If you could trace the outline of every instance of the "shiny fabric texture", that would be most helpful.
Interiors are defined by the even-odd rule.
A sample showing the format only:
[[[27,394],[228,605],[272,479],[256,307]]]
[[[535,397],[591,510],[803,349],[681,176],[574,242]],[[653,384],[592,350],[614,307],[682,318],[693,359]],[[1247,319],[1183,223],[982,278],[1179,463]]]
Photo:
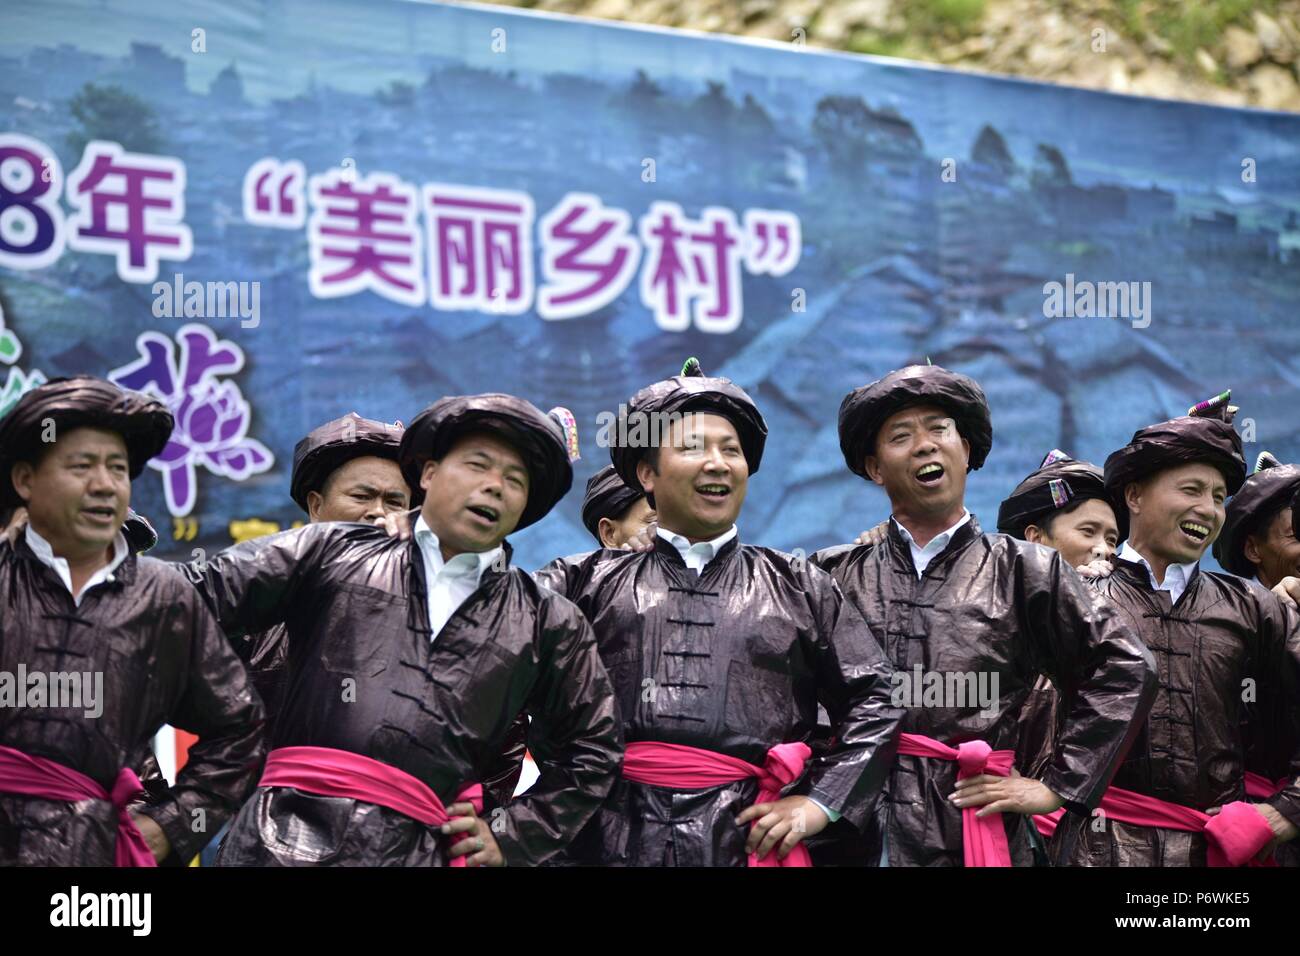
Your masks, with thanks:
[[[1129,443],[1108,456],[1104,466],[1105,484],[1117,501],[1123,503],[1124,488],[1130,483],[1167,468],[1194,462],[1203,462],[1219,469],[1224,476],[1228,495],[1234,495],[1245,480],[1246,468],[1241,439],[1230,422],[1220,418],[1188,415],[1151,425],[1136,431]]]
[[[350,751],[382,762],[417,778],[448,804],[464,784],[491,780],[523,711],[529,713],[528,745],[542,775],[529,791],[490,817],[507,865],[540,864],[567,843],[596,810],[617,773],[621,750],[611,690],[587,622],[571,603],[541,588],[517,568],[490,568],[432,643],[423,562],[414,538],[402,542],[367,524],[321,523],[238,544],[187,570],[232,640],[283,622],[288,638],[287,682],[272,733],[272,747],[312,746]],[[447,865],[437,830],[394,811],[351,798],[326,797],[278,787],[258,789],[233,823],[220,854],[223,865]]]
[[[1016,766],[1022,769],[1033,755],[1023,751],[1022,711],[1040,674],[1046,676],[1073,703],[1051,757],[1037,777],[1066,800],[1067,807],[1085,814],[1094,807],[1139,728],[1156,688],[1153,660],[1129,624],[1084,587],[1076,572],[1064,565],[1057,551],[1002,535],[985,535],[973,515],[918,578],[909,547],[893,521],[881,545],[843,546],[816,553],[812,559],[827,569],[882,641],[895,673],[989,674],[986,690],[992,695],[992,675],[997,675],[997,701],[989,714],[975,701],[964,707],[909,707],[903,717],[903,731],[935,738],[952,746],[979,738],[996,750],[1017,750]],[[886,832],[890,866],[960,866],[964,860],[961,812],[949,802],[958,772],[956,763],[901,756],[891,770],[872,836],[860,849],[861,863],[875,865]],[[1014,865],[1030,865],[1034,859],[1028,821],[1015,814],[1002,814]]]
[[[489,431],[516,448],[524,460],[530,479],[527,503],[515,531],[520,531],[541,519],[571,488],[573,477],[567,434],[560,422],[524,399],[500,393],[488,393],[480,395],[445,397],[428,406],[413,419],[403,435],[399,453],[399,463],[409,488],[419,489],[422,470],[429,460],[440,458],[460,436],[473,431]]]
[[[845,817],[838,826],[853,830],[867,822],[895,752],[900,712],[889,700],[888,664],[867,626],[825,573],[801,559],[775,550],[728,541],[698,576],[685,565],[677,549],[658,536],[653,550],[639,553],[604,550],[552,562],[535,575],[543,584],[573,599],[591,622],[615,691],[625,741],[673,744],[708,750],[760,766],[774,744],[813,741],[820,701],[835,729],[835,741],[818,747],[806,773],[786,791],[808,795]],[[571,862],[590,865],[677,866],[746,866],[746,828],[735,823],[735,814],[756,802],[760,783],[751,778],[700,789],[675,790],[619,779],[603,806],[565,854]]]
[[[47,419],[54,423],[56,441],[58,434],[81,427],[96,427],[120,433],[127,447],[130,479],[138,478],[149,460],[161,452],[168,442],[174,426],[173,416],[164,404],[142,393],[123,389],[105,380],[88,375],[68,378],[55,378],[25,393],[0,421],[0,509],[18,506],[23,503],[12,483],[10,475],[13,465],[31,455],[42,442]]]
[[[307,496],[310,491],[320,492],[333,472],[355,458],[371,456],[397,461],[404,429],[400,426],[363,418],[354,412],[318,426],[295,445],[289,495],[304,512],[308,511]],[[284,690],[288,648],[285,627],[279,624],[259,634],[250,634],[235,642],[236,651],[247,667],[252,681],[266,705],[268,728],[273,725]],[[412,504],[417,507],[424,497],[418,483],[410,487]]]
[[[993,435],[989,407],[982,388],[970,377],[933,365],[916,365],[892,371],[882,378],[848,393],[842,401],[838,415],[840,445],[847,466],[853,473],[866,478],[865,457],[874,453],[876,438],[880,428],[890,416],[906,408],[922,405],[933,405],[944,409],[954,418],[959,432],[970,444],[969,470],[980,469],[992,447]]]
[[[79,608],[57,576],[20,540],[15,547],[0,543],[0,670],[15,674],[20,663],[31,672],[99,672],[103,674],[103,714],[88,719],[84,708],[0,707],[0,744],[77,769],[111,794],[123,768],[147,768],[152,762],[152,738],[165,723],[200,736],[173,788],[151,786],[143,805],[132,807],[156,820],[171,843],[173,858],[185,863],[232,817],[252,788],[265,755],[262,706],[211,613],[175,566],[130,554],[109,580],[84,592]],[[110,802],[91,800],[71,803],[0,794],[0,865],[113,865],[119,815]]]
[[[1117,787],[1201,811],[1244,798],[1245,748],[1243,724],[1258,735],[1296,741],[1294,702],[1300,689],[1300,618],[1261,586],[1231,575],[1197,570],[1176,605],[1171,605],[1168,593],[1152,589],[1146,567],[1119,559],[1112,574],[1089,583],[1141,639],[1157,663],[1158,687],[1150,712],[1113,778]],[[1053,836],[1050,852],[1059,864],[1076,865],[1206,866],[1207,849],[1204,835],[1109,821],[1104,829],[1094,829],[1087,819],[1067,814]],[[1300,773],[1300,749],[1291,750],[1284,771],[1293,784],[1267,801],[1289,820],[1300,825],[1300,790],[1293,781]],[[1258,707],[1247,707],[1242,700],[1245,680],[1253,680]],[[1281,719],[1280,726],[1259,721]]]
[[[371,456],[397,461],[404,430],[398,423],[392,425],[362,417],[353,412],[318,427],[299,440],[294,449],[290,486],[290,496],[304,512],[308,511],[307,496],[310,491],[320,492],[331,474],[344,464],[356,458]],[[411,487],[412,505],[418,505],[423,497],[418,481]]]

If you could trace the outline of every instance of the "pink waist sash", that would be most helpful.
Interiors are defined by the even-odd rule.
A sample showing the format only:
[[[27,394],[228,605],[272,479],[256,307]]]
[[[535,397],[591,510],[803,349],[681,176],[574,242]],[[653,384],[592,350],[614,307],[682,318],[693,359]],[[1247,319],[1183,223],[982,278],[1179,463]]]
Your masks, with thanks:
[[[298,746],[274,749],[268,756],[258,787],[289,787],[324,796],[351,798],[388,808],[430,826],[440,827],[452,819],[437,794],[423,782],[400,769],[360,754],[331,748]],[[457,801],[470,802],[478,815],[483,811],[482,785],[473,784],[465,786],[457,795]],[[452,857],[449,866],[466,867],[466,856]],[[465,838],[467,834],[455,834],[452,838],[455,843]]]
[[[764,765],[760,767],[743,760],[713,751],[676,744],[652,742],[632,742],[626,748],[622,773],[627,780],[647,785],[683,789],[706,789],[750,778],[758,778],[759,790],[755,804],[778,800],[781,789],[799,778],[812,752],[806,744],[796,742],[776,745],[767,752]],[[781,861],[773,850],[761,861],[754,854],[749,855],[748,866],[811,867],[811,857],[801,842]]]
[[[957,776],[959,780],[986,773],[1001,776],[1008,776],[1014,761],[1014,750],[993,751],[988,743],[978,740],[964,742],[954,748],[924,735],[901,733],[897,754],[957,762],[959,767]],[[1001,813],[993,813],[982,818],[976,817],[979,807],[962,808],[964,864],[969,867],[1007,867],[1012,865]]]
[[[110,794],[91,778],[74,769],[49,759],[30,755],[9,747],[0,746],[0,792],[29,796],[52,801],[75,802],[90,799],[107,801],[116,809],[118,816],[114,865],[118,867],[156,867],[156,859],[125,806],[144,790],[138,776],[128,768],[121,768]]]
[[[1218,815],[1212,816],[1195,809],[1113,786],[1106,790],[1099,806],[1106,818],[1133,825],[1204,833],[1207,841],[1207,862],[1210,867],[1236,867],[1248,864],[1273,838],[1272,829],[1260,813],[1249,803],[1235,800],[1221,807]],[[1034,817],[1039,831],[1050,838],[1065,810],[1059,810],[1052,814]],[[1257,782],[1273,787],[1260,777]],[[1276,791],[1269,789],[1265,797]]]
[[[1271,781],[1259,774],[1248,771],[1244,774],[1245,780],[1245,791],[1247,796],[1257,800],[1264,800],[1278,793],[1290,784],[1290,779],[1285,777],[1279,779],[1275,781]]]

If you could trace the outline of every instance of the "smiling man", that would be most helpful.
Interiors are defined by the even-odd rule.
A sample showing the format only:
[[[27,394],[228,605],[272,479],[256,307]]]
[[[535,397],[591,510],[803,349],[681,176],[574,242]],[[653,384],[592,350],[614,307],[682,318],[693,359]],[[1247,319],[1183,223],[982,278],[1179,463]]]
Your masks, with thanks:
[[[611,461],[623,481],[645,493],[659,520],[653,548],[643,552],[603,550],[552,563],[538,578],[575,601],[591,622],[616,691],[627,748],[622,778],[567,855],[579,864],[651,866],[808,865],[803,840],[843,817],[846,826],[863,826],[893,755],[899,711],[890,704],[886,664],[870,631],[825,573],[790,554],[740,542],[736,526],[751,476],[758,471],[768,430],[748,394],[727,379],[705,377],[693,359],[679,376],[656,383],[632,396],[625,413],[633,424],[658,423],[651,429],[620,427],[619,435],[662,434],[661,444],[612,446]],[[831,716],[836,743],[815,755],[809,750],[820,702]]]
[[[521,399],[499,393],[441,399],[416,416],[401,439],[398,462],[409,486],[425,494],[412,539],[404,541],[366,524],[319,523],[233,546],[190,573],[232,639],[283,622],[287,631],[289,683],[272,735],[273,748],[258,789],[237,817],[217,859],[219,865],[457,865],[541,864],[577,833],[609,790],[621,753],[611,691],[587,622],[573,605],[510,565],[507,535],[541,520],[568,490],[573,479],[566,435],[560,423]],[[531,717],[527,742],[541,775],[527,794],[484,815],[474,793],[494,773],[520,711]]]
[[[1161,679],[1154,703],[1101,804],[1105,826],[1067,816],[1053,835],[1052,852],[1059,863],[1082,865],[1196,866],[1238,863],[1294,838],[1300,821],[1300,749],[1295,749],[1295,703],[1300,686],[1300,618],[1263,587],[1233,575],[1200,570],[1199,560],[1224,527],[1226,500],[1246,479],[1241,440],[1231,424],[1234,411],[1227,392],[1191,408],[1187,415],[1137,430],[1129,444],[1107,457],[1105,484],[1129,512],[1130,534],[1119,553],[1113,573],[1090,582],[1131,625],[1155,658]],[[1275,793],[1260,803],[1246,803],[1246,737],[1287,739],[1293,744]]]
[[[250,789],[264,753],[261,704],[211,614],[176,567],[133,553],[152,532],[129,543],[123,532],[133,480],[166,444],[173,428],[173,417],[162,404],[94,377],[52,380],[23,396],[0,422],[0,508],[25,504],[29,520],[15,544],[0,543],[0,675],[41,675],[50,689],[59,674],[81,677],[82,701],[33,697],[31,683],[18,688],[25,700],[8,699],[0,690],[0,865],[151,865],[170,856],[183,865],[235,811]],[[149,762],[153,737],[167,723],[199,735],[175,784],[144,794],[133,770]],[[84,697],[85,683],[96,676],[103,695],[92,708]]]
[[[896,672],[933,674],[960,690],[956,678],[985,678],[997,700],[977,701],[953,693],[911,701],[905,714],[898,758],[887,781],[876,832],[862,850],[863,863],[893,865],[1027,865],[1033,860],[1027,815],[1052,811],[1064,805],[1084,815],[1095,805],[1138,727],[1155,687],[1151,657],[1130,628],[1086,590],[1056,551],[1004,535],[985,535],[963,504],[967,472],[982,465],[993,444],[989,409],[982,390],[971,378],[936,366],[910,366],[847,394],[839,414],[840,443],[849,470],[885,488],[893,510],[886,537],[879,545],[846,545],[815,554],[882,640]],[[1045,675],[1070,702],[1054,756],[1037,779],[1007,774],[1034,756],[1019,752],[1021,712],[1039,675]]]

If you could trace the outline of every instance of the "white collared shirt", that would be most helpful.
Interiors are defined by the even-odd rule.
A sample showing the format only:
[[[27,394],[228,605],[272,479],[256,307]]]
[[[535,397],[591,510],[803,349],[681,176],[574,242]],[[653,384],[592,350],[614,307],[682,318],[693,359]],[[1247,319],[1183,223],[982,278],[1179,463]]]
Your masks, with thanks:
[[[657,528],[657,534],[676,548],[688,568],[702,574],[703,569],[717,554],[722,547],[737,535],[737,529],[734,524],[730,529],[713,539],[692,544],[687,538],[661,526]]]
[[[1152,567],[1148,561],[1125,540],[1117,557],[1123,560],[1143,565],[1147,570],[1153,590],[1170,592],[1171,604],[1176,604],[1190,581],[1198,566],[1198,561],[1182,564],[1168,564],[1163,582],[1157,583]]]
[[[924,547],[918,547],[911,533],[895,519],[891,519],[909,546],[918,578],[922,577],[927,566],[947,545],[957,531],[971,520],[971,515],[969,511],[964,511],[963,516],[956,524],[932,538]]]
[[[504,553],[500,545],[487,552],[464,552],[455,556],[449,561],[444,561],[439,539],[420,515],[415,526],[415,538],[424,560],[429,617],[432,630],[431,640],[436,638],[446,623],[461,605],[478,587],[485,570]]]
[[[119,531],[113,541],[114,553],[112,559],[89,578],[78,592],[74,592],[69,563],[66,559],[55,555],[49,542],[36,532],[29,521],[26,527],[26,543],[38,559],[55,572],[73,597],[75,605],[79,607],[83,597],[93,587],[99,584],[115,581],[115,571],[128,556],[129,549],[124,535]]]

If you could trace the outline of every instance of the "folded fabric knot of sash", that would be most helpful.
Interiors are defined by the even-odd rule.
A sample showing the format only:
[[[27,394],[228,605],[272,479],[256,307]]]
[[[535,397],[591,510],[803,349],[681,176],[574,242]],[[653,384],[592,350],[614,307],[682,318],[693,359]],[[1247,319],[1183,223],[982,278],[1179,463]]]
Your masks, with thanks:
[[[1259,811],[1250,802],[1234,801],[1221,806],[1218,814],[1212,816],[1193,808],[1112,786],[1105,791],[1099,806],[1104,819],[1140,826],[1204,833],[1207,841],[1207,862],[1210,867],[1238,867],[1251,863],[1256,855],[1273,839],[1272,829]],[[1256,781],[1247,780],[1247,792],[1252,796],[1270,796],[1289,781],[1283,780],[1275,784],[1254,774]],[[1064,812],[1059,810],[1052,814],[1034,817],[1040,833],[1050,837]]]
[[[26,754],[16,749],[0,746],[0,792],[29,796],[50,801],[73,802],[92,799],[109,802],[117,812],[118,821],[115,845],[114,865],[118,867],[156,867],[155,857],[127,809],[127,805],[144,790],[137,775],[128,768],[121,768],[110,793],[87,775],[50,759]]]
[[[987,741],[971,740],[952,747],[932,738],[920,734],[901,733],[897,754],[958,762],[958,781],[982,774],[1009,776],[1016,754],[1010,750],[993,751]],[[999,867],[1012,865],[1009,847],[1001,813],[993,813],[981,818],[976,807],[964,807],[962,811],[964,864],[969,867]]]
[[[762,767],[718,752],[676,744],[644,741],[629,743],[626,748],[622,773],[625,779],[641,784],[680,789],[705,789],[756,777],[760,785],[755,804],[770,802],[779,798],[781,789],[801,777],[812,750],[802,742],[779,744],[768,750]],[[781,861],[774,850],[761,860],[749,853],[748,866],[808,867],[812,865],[808,850],[800,843]]]
[[[258,787],[288,787],[324,796],[350,798],[385,807],[429,826],[440,827],[453,819],[436,793],[422,781],[400,769],[361,754],[330,748],[297,746],[273,749],[268,756]],[[456,802],[471,802],[477,815],[483,812],[483,792],[480,784],[464,786],[457,794]],[[450,858],[449,866],[466,867],[466,855]],[[470,834],[453,836],[453,842],[458,842]]]

